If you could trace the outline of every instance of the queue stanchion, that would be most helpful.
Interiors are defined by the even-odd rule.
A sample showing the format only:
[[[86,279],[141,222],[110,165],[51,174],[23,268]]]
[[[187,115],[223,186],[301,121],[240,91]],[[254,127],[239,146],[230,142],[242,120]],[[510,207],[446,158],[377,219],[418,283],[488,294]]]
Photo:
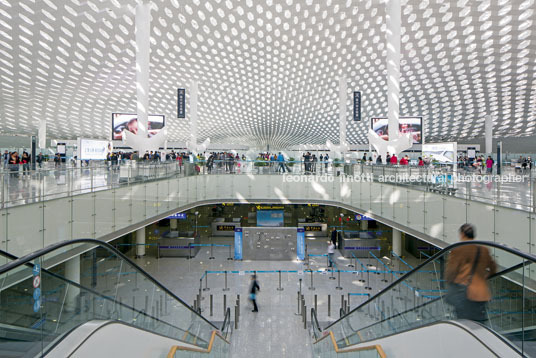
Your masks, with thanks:
[[[281,285],[281,270],[279,270],[279,287],[276,289],[279,291],[283,291],[283,289]]]
[[[296,315],[301,315],[300,308],[300,297],[301,295],[299,291],[297,293],[297,311]]]
[[[209,307],[210,313],[209,312],[211,318],[213,315],[213,296],[214,295],[210,294],[210,303]]]
[[[368,269],[366,270],[367,274],[367,279],[365,289],[368,290],[372,290],[372,289],[370,285],[370,270]]]
[[[314,303],[315,313],[318,309],[317,304],[317,296],[315,293],[314,298]]]
[[[208,291],[211,289],[209,288],[208,287],[208,274],[206,270],[205,272],[205,289],[204,287],[203,291]]]
[[[340,278],[340,270],[338,270],[338,286],[335,288],[338,290],[342,290],[343,288],[341,287]]]
[[[227,277],[227,269],[224,273],[224,279],[225,287],[221,290],[225,291],[229,291]]]
[[[311,284],[309,288],[309,290],[310,290],[314,291],[315,289],[313,281],[313,271],[314,270],[310,269],[310,280]]]
[[[328,294],[328,299],[327,303],[328,311],[328,317],[331,317],[331,296],[332,295]]]
[[[334,275],[334,266],[332,266],[331,269],[331,276],[329,276],[330,281],[331,280],[335,280],[336,279]]]
[[[223,316],[225,317],[226,310],[227,306],[226,298],[226,294],[224,294],[223,297]]]
[[[210,244],[210,255],[209,260],[212,260],[216,258],[213,255],[213,250],[214,244]]]
[[[231,245],[228,245],[229,249],[229,255],[227,259],[228,260],[233,260],[232,253]]]
[[[191,243],[188,243],[188,247],[189,251],[188,259],[190,260],[192,259],[191,248],[192,247]]]

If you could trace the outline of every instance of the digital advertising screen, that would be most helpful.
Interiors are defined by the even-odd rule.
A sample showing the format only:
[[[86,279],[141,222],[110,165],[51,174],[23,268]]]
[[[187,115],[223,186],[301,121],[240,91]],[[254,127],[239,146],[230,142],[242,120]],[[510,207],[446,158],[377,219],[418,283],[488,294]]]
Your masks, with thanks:
[[[262,227],[284,227],[284,210],[257,210],[257,226]]]
[[[138,122],[136,114],[114,113],[112,115],[112,140],[122,140],[122,134],[123,130],[127,130],[136,135],[138,131]],[[165,115],[148,115],[148,137],[151,137],[155,135],[164,127],[165,123]]]
[[[101,140],[97,140],[78,138],[78,159],[83,160],[106,160],[108,153],[112,152],[112,147],[110,141]]]
[[[453,142],[447,142],[443,143],[435,143],[423,144],[422,148],[422,152],[423,158],[428,158],[432,161],[436,161],[440,163],[448,164],[452,164],[456,161],[457,147],[457,143]]]
[[[399,129],[400,133],[411,133],[413,138],[413,144],[422,144],[422,117],[399,117]],[[388,125],[388,118],[380,117],[371,117],[371,127],[377,135],[378,134],[383,140],[389,140]]]

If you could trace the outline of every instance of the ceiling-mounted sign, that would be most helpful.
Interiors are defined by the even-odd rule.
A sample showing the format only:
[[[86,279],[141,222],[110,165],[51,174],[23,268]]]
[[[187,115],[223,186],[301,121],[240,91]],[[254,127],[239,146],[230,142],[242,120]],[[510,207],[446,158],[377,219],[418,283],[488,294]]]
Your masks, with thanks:
[[[184,118],[186,117],[185,108],[185,103],[186,99],[185,94],[185,89],[183,88],[179,88],[178,91],[177,103],[178,107],[178,118]]]
[[[361,121],[361,92],[359,91],[354,91],[354,105],[353,120],[356,121]]]

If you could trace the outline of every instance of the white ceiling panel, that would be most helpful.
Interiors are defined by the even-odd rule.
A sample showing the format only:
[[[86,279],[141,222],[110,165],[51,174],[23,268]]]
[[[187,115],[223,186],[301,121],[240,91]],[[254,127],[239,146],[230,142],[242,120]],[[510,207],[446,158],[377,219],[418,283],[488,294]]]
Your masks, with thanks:
[[[348,139],[350,143],[365,143],[369,117],[387,115],[387,92],[385,34],[385,2],[377,0],[265,0],[153,0],[152,6],[151,72],[150,113],[165,114],[170,140],[187,141],[189,129],[188,119],[177,119],[177,87],[187,87],[194,80],[199,80],[199,141],[209,137],[214,142],[235,142],[243,144],[282,147],[296,144],[338,142],[338,77],[348,78]],[[536,134],[536,6],[533,0],[433,0],[405,0],[402,7],[401,115],[423,115],[427,141],[468,139],[484,136],[484,115],[491,114],[495,121],[495,136],[523,136]],[[135,112],[134,0],[0,0],[0,133],[37,134],[39,118],[47,118],[49,137],[70,139],[82,136],[111,138],[111,112]],[[363,122],[352,122],[351,93],[354,89],[362,91]]]

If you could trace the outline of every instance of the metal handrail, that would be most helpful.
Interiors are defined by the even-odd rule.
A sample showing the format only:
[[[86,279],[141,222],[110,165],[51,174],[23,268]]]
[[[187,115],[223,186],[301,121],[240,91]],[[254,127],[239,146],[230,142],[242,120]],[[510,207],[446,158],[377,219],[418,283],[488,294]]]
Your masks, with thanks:
[[[221,329],[221,331],[225,338],[227,339],[228,336],[226,332],[228,327],[232,326],[231,325],[231,311],[230,307],[227,307],[225,314],[223,323]]]
[[[313,332],[314,338],[316,339],[318,338],[316,333],[319,332],[321,333],[323,331],[319,324],[316,311],[314,307],[312,307],[311,310],[311,321]]]

